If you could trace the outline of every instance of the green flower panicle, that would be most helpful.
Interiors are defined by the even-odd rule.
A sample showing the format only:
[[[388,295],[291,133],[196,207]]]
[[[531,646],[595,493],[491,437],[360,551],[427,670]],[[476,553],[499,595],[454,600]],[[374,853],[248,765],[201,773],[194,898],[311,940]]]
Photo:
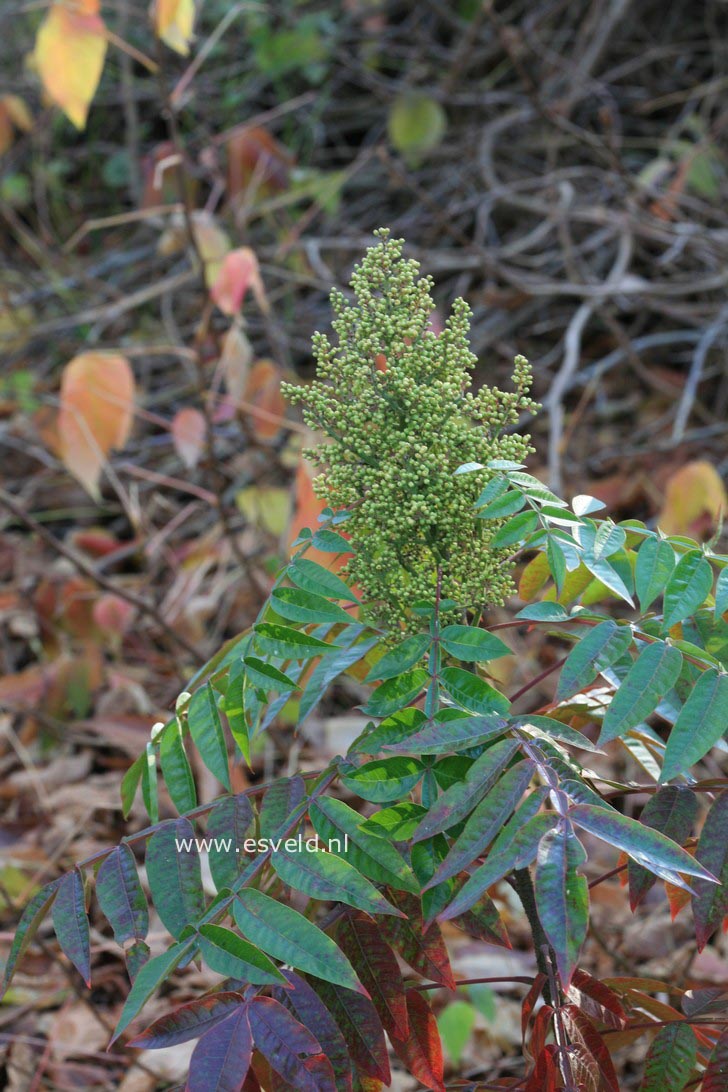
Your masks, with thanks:
[[[302,403],[305,424],[325,434],[328,440],[304,453],[321,471],[315,482],[316,493],[334,510],[348,509],[346,528],[354,551],[346,575],[361,588],[380,620],[397,627],[412,620],[411,606],[422,599],[432,603],[439,585],[441,599],[456,602],[459,612],[503,603],[513,588],[507,550],[492,548],[492,538],[502,521],[477,519],[473,505],[489,476],[487,470],[461,476],[453,473],[463,463],[504,459],[521,462],[532,449],[528,437],[507,432],[523,412],[538,409],[529,396],[532,372],[524,357],[515,358],[513,393],[485,386],[472,392],[470,374],[477,360],[468,345],[470,307],[458,298],[439,336],[429,326],[434,307],[431,277],[420,277],[418,262],[402,258],[403,243],[382,231],[350,278],[355,301],[350,303],[338,290],[331,294],[336,342],[317,332],[312,339],[318,379],[306,386],[284,385],[284,393],[292,403]]]

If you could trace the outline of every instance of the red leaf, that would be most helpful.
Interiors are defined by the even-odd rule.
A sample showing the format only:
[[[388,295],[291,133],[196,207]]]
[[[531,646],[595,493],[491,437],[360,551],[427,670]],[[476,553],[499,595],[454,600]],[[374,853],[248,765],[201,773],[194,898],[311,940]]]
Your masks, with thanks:
[[[701,952],[708,940],[720,926],[728,910],[728,791],[724,791],[717,797],[706,818],[696,849],[696,860],[721,880],[718,885],[698,879],[693,884],[696,894],[693,900],[693,910],[698,948]]]
[[[288,188],[290,169],[294,161],[290,152],[285,148],[265,129],[259,126],[245,126],[234,134],[228,141],[228,185],[231,196],[235,197],[249,187],[267,192],[279,192]]]
[[[257,996],[250,1001],[248,1010],[251,1028],[256,1048],[266,1059],[274,1071],[302,1092],[318,1092],[318,1084],[305,1065],[303,1056],[321,1055],[321,1045],[311,1032],[294,1018],[290,1011],[273,998]],[[333,1070],[330,1078],[333,1084]]]
[[[619,1081],[611,1057],[602,1037],[586,1015],[576,1005],[568,1004],[562,1008],[562,1017],[572,1043],[580,1044],[585,1052],[593,1059],[597,1066],[603,1082],[610,1092],[620,1092]]]
[[[703,1077],[702,1092],[724,1092],[728,1085],[728,1028],[723,1032],[715,1045]]]
[[[276,987],[272,992],[275,998],[295,1013],[300,1021],[314,1033],[333,1068],[338,1088],[344,1092],[351,1092],[352,1084],[352,1075],[348,1049],[342,1033],[333,1017],[322,1000],[308,982],[295,972],[285,970],[281,971],[293,988],[285,989]]]
[[[233,992],[220,992],[194,1001],[180,1007],[156,1020],[147,1028],[126,1045],[147,1049],[162,1049],[175,1046],[201,1036],[213,1027],[229,1017],[244,1003],[241,995]]]
[[[380,923],[381,933],[417,973],[449,989],[456,989],[447,949],[438,924],[431,924],[425,933],[421,901],[417,896],[405,892],[389,890],[387,898],[399,909],[407,915],[406,919],[392,918]]]
[[[535,1067],[524,1088],[524,1092],[555,1092],[557,1086],[556,1082],[559,1072],[555,1057],[557,1049],[552,1045],[547,1045],[539,1055]]]
[[[175,450],[187,469],[193,469],[198,463],[204,449],[207,426],[204,415],[197,409],[190,407],[186,407],[179,410],[172,421],[171,430]]]
[[[551,1028],[551,1023],[554,1011],[550,1005],[545,1004],[538,1011],[533,1022],[533,1026],[529,1048],[530,1053],[533,1058],[538,1058],[542,1053],[544,1049],[547,1036]]]
[[[263,311],[269,310],[261,277],[257,258],[253,250],[247,246],[230,251],[225,256],[210,291],[211,299],[226,315],[233,316],[239,313],[248,290],[252,291],[258,305]]]
[[[240,1005],[234,1013],[206,1032],[199,1041],[192,1054],[186,1092],[239,1092],[249,1068],[252,1054],[252,1042],[247,1005]]]
[[[572,980],[566,992],[568,998],[585,1014],[600,1021],[611,1028],[622,1029],[626,1022],[626,1013],[617,995],[608,987],[583,970],[577,969],[572,976]]]
[[[522,1038],[525,1043],[525,1037],[528,1024],[536,1003],[541,995],[546,979],[545,974],[539,973],[535,978],[522,1003],[521,1025],[522,1033]]]
[[[436,1021],[428,1002],[420,990],[413,989],[407,991],[406,998],[410,1029],[410,1033],[406,1039],[399,1039],[390,1035],[394,1051],[410,1073],[425,1086],[435,1092],[444,1092],[443,1074],[444,1070],[442,1047]]]
[[[389,1034],[404,1039],[409,1033],[407,1006],[404,984],[394,952],[383,937],[379,926],[367,915],[359,911],[349,910],[337,925],[336,940],[349,959],[362,983],[369,993],[385,1029]]]
[[[389,1084],[391,1077],[388,1054],[381,1021],[371,1000],[351,990],[313,978],[310,983],[336,1021],[345,1039],[351,1059],[364,1074]]]

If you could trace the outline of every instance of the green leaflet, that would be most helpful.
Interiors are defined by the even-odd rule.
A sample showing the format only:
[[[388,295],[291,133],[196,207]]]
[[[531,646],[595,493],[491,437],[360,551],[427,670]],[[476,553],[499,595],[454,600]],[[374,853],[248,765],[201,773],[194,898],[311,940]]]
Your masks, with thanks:
[[[327,642],[292,627],[270,623],[260,623],[255,628],[255,644],[257,649],[264,654],[270,655],[281,660],[307,660],[315,657],[323,652],[330,650],[331,646]]]
[[[212,923],[201,924],[199,931],[199,951],[203,959],[212,970],[219,974],[259,985],[275,984],[286,980],[271,960],[259,948],[245,940],[229,929]]]
[[[376,728],[370,723],[367,727],[351,745],[348,752],[349,755],[364,754],[377,754],[387,745],[391,744],[395,745],[401,743],[414,734],[427,720],[424,713],[415,707],[411,706],[401,710],[384,719]]]
[[[350,667],[362,659],[376,641],[370,640],[355,644],[348,648],[331,647],[331,651],[323,655],[311,673],[300,699],[298,725],[302,724],[316,707],[332,682]]]
[[[320,797],[312,803],[309,813],[311,822],[319,838],[331,845],[333,839],[338,839],[338,844],[332,851],[345,858],[359,871],[375,882],[416,894],[419,888],[410,868],[396,849],[381,838],[362,829],[363,823],[361,815],[342,801],[332,797]],[[349,840],[347,847],[344,836]]]
[[[721,570],[716,583],[714,616],[717,622],[728,609],[728,566]]]
[[[684,554],[678,562],[665,588],[663,608],[663,628],[666,633],[671,627],[684,620],[703,604],[712,589],[713,576],[711,565],[699,550],[695,550]]]
[[[569,654],[562,668],[556,693],[556,700],[559,701],[580,691],[591,684],[599,674],[618,660],[627,650],[632,642],[632,634],[630,626],[620,626],[610,618],[588,631],[574,647]]]
[[[146,754],[142,752],[125,773],[122,780],[121,789],[122,813],[124,818],[127,819],[131,811],[142,776],[144,766],[146,762]]]
[[[163,776],[173,804],[180,814],[190,811],[197,806],[197,797],[194,779],[184,746],[181,727],[176,717],[162,730],[160,740],[160,764]]]
[[[454,701],[469,711],[481,714],[507,713],[511,705],[507,698],[487,682],[476,675],[460,668],[448,667],[441,672],[442,685]]]
[[[676,786],[663,786],[649,799],[640,816],[640,823],[658,830],[679,844],[683,844],[689,836],[698,812],[698,800],[696,794],[686,787]],[[656,881],[656,876],[630,859],[628,866],[630,904],[632,911],[639,905]],[[711,890],[715,887],[710,883]]]
[[[728,732],[728,674],[718,672],[712,669],[707,669],[701,673],[680,713],[668,739],[660,779],[661,784],[680,774],[685,773],[706,754]]]
[[[400,914],[374,886],[344,857],[315,848],[290,854],[283,849],[273,854],[271,860],[274,869],[281,879],[292,888],[320,901],[342,902],[373,915],[380,914]]]
[[[174,944],[166,951],[150,959],[139,968],[109,1045],[114,1043],[137,1015],[155,991],[171,974],[174,970],[190,953],[194,944],[194,938],[189,938],[184,941]]]
[[[438,915],[439,920],[448,920],[459,916],[472,907],[487,889],[514,869],[524,867],[532,862],[536,856],[541,838],[557,823],[557,817],[552,813],[535,815],[526,822],[511,839],[506,847],[499,852],[496,844],[491,851],[487,861],[473,872],[449,906]]]
[[[535,893],[539,918],[555,954],[560,977],[564,987],[568,987],[587,933],[589,904],[587,879],[577,871],[588,858],[570,823],[564,821],[544,835],[538,847],[535,875]]]
[[[715,881],[715,877],[682,848],[661,833],[617,812],[591,804],[575,804],[568,811],[572,821],[590,833],[623,851],[650,871],[677,885],[690,890],[681,878],[679,872]]]
[[[298,588],[282,587],[273,591],[271,595],[271,604],[276,613],[287,620],[303,623],[352,623],[352,616],[337,605],[320,595]]]
[[[144,940],[148,932],[149,918],[146,899],[139,878],[133,852],[127,844],[121,842],[103,861],[96,876],[96,895],[102,911],[112,926],[116,942],[122,947],[130,938],[139,941]]]
[[[635,573],[636,590],[642,611],[647,611],[657,597],[663,594],[668,581],[675,567],[676,560],[674,551],[667,541],[657,538],[645,539],[638,552]]]
[[[456,875],[472,863],[500,832],[524,793],[533,775],[533,768],[530,762],[521,761],[506,771],[476,807],[468,819],[464,829],[453,844],[445,860],[438,867],[425,890]]]
[[[489,716],[476,716],[463,715],[447,719],[437,716],[401,741],[391,743],[382,741],[379,745],[382,750],[410,754],[440,754],[464,750],[497,738],[509,730],[509,720],[494,714]]]
[[[212,686],[208,683],[193,694],[187,710],[187,720],[191,737],[205,765],[229,792],[231,788],[228,767],[227,748]]]
[[[246,656],[244,661],[246,672],[252,684],[266,691],[284,692],[296,689],[297,683],[283,672],[273,665],[252,656]]]
[[[697,1042],[695,1034],[689,1024],[677,1020],[659,1029],[651,1045],[646,1058],[644,1075],[639,1092],[681,1092],[691,1075],[697,1061]]]
[[[521,510],[527,502],[525,496],[519,490],[511,490],[502,494],[482,507],[479,506],[478,518],[487,519],[499,519],[513,515]]]
[[[491,542],[493,549],[499,549],[514,545],[522,541],[529,534],[538,527],[539,521],[538,514],[531,509],[511,517],[496,533]]]
[[[418,824],[426,813],[427,809],[410,801],[405,801],[376,812],[362,823],[361,828],[362,832],[375,835],[380,838],[387,838],[393,841],[405,842],[410,840]]]
[[[621,736],[644,720],[654,711],[660,699],[669,691],[676,681],[682,668],[682,655],[677,649],[662,642],[656,642],[643,649],[626,676],[611,702],[604,719],[599,739],[602,744]]]
[[[440,635],[440,643],[447,653],[462,661],[469,662],[486,662],[507,655],[512,655],[512,650],[499,638],[487,631],[474,626],[451,625],[444,628]]]
[[[191,823],[185,817],[165,823],[151,837],[147,845],[146,858],[147,874],[154,906],[167,930],[178,939],[187,925],[194,924],[205,912],[205,901],[202,886],[199,857],[195,844],[195,833]],[[183,844],[192,847],[188,849],[180,848]]]
[[[288,578],[301,589],[332,599],[342,599],[348,602],[358,602],[357,598],[345,582],[339,576],[313,561],[305,558],[299,558],[290,565],[286,571]]]
[[[218,891],[232,886],[243,868],[249,861],[243,852],[243,844],[246,838],[250,836],[255,819],[255,814],[248,797],[243,794],[222,798],[211,811],[207,821],[206,834],[208,839],[230,840],[230,850],[223,848],[223,844],[219,840],[217,848],[211,843],[208,853],[208,860],[211,873]]]
[[[371,670],[364,681],[368,683],[387,680],[400,675],[419,662],[431,644],[432,638],[426,634],[416,634],[406,639],[400,644],[380,658]]]
[[[406,673],[388,679],[379,685],[370,696],[363,711],[368,715],[376,717],[386,717],[398,711],[419,695],[427,684],[430,677],[425,669],[417,668]]]
[[[421,779],[425,769],[421,762],[412,758],[397,756],[380,760],[376,759],[361,766],[352,771],[342,775],[341,780],[346,787],[362,798],[375,803],[388,802],[399,799],[409,793]]]
[[[265,952],[277,959],[326,981],[341,985],[360,993],[365,992],[348,960],[332,939],[295,910],[254,889],[242,889],[237,895],[233,905],[233,914],[239,930]]]
[[[416,842],[422,840],[456,825],[469,814],[489,790],[501,772],[508,764],[519,748],[519,741],[512,739],[498,740],[470,766],[463,780],[455,783],[440,796],[423,819],[413,837]]]
[[[5,967],[0,997],[4,994],[19,962],[27,949],[56,896],[60,880],[54,880],[36,892],[25,907],[17,927]]]

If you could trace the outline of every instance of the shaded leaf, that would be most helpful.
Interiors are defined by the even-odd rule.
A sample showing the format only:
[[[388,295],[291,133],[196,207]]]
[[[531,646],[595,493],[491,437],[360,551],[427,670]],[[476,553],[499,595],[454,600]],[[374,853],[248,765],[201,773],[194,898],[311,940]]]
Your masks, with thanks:
[[[211,873],[218,891],[232,886],[237,878],[246,859],[242,851],[244,842],[253,825],[255,817],[252,806],[247,796],[243,794],[223,798],[213,809],[208,816],[206,833],[208,839],[212,840],[208,853],[208,860]],[[215,839],[230,840],[230,850],[223,849],[219,841],[217,849],[214,843]]]
[[[61,878],[53,904],[52,913],[55,932],[63,952],[80,973],[86,984],[90,988],[90,945],[89,924],[86,911],[84,882],[80,871],[73,869]]]
[[[398,711],[403,707],[407,705],[421,693],[429,681],[430,677],[427,671],[422,668],[417,668],[403,674],[389,678],[383,682],[370,694],[366,704],[363,708],[365,714],[376,717],[386,717]]]
[[[716,798],[707,815],[696,849],[696,860],[720,880],[720,884],[709,883],[700,879],[694,882],[695,896],[692,903],[698,950],[702,950],[709,939],[718,928],[728,912],[728,791],[724,791]]]
[[[282,972],[292,989],[277,989],[272,992],[276,999],[294,1011],[300,1021],[314,1033],[333,1069],[338,1092],[351,1092],[352,1086],[351,1064],[346,1042],[338,1025],[322,1000],[309,983],[294,972],[286,970]]]
[[[350,648],[336,649],[324,655],[312,671],[300,700],[298,721],[299,727],[316,707],[332,682],[354,664],[363,658],[376,641],[359,642]]]
[[[133,1039],[128,1042],[126,1046],[148,1049],[165,1049],[198,1038],[213,1026],[226,1019],[244,1004],[242,994],[231,992],[219,992],[190,1002],[159,1018]]]
[[[138,1014],[155,991],[171,974],[178,965],[189,955],[194,943],[193,937],[175,944],[159,955],[150,959],[139,968],[121,1014],[110,1043],[113,1044]]]
[[[699,550],[694,550],[683,555],[678,562],[665,588],[663,608],[663,627],[665,631],[690,616],[702,605],[712,589],[713,577],[711,565]]]
[[[363,1074],[388,1085],[391,1077],[387,1047],[381,1022],[372,1001],[358,993],[327,982],[316,980],[312,985],[341,1030],[352,1061]]]
[[[129,939],[142,940],[146,937],[149,925],[149,918],[146,899],[139,878],[133,853],[127,844],[121,842],[103,861],[96,876],[96,894],[102,911],[111,924],[117,944],[124,945]]]
[[[249,1007],[249,1017],[256,1048],[266,1059],[274,1071],[302,1092],[320,1092],[320,1085],[307,1069],[301,1055],[321,1055],[321,1046],[312,1032],[298,1021],[287,1008],[272,998],[257,996],[251,1000]],[[335,1081],[331,1071],[331,1085]]]
[[[728,674],[709,669],[701,673],[681,710],[669,736],[664,756],[660,782],[665,782],[679,774],[685,773],[707,753],[728,731]]]
[[[620,626],[611,619],[607,619],[592,629],[577,643],[569,654],[561,670],[555,697],[559,701],[589,686],[599,674],[622,657],[632,643],[632,633],[629,626]]]
[[[233,317],[241,312],[243,300],[250,289],[258,305],[264,312],[268,310],[268,306],[257,257],[254,251],[249,247],[241,247],[229,251],[223,259],[210,290],[211,299],[224,314]]]
[[[193,924],[204,915],[205,905],[198,851],[195,844],[195,834],[191,823],[184,817],[164,823],[149,839],[146,852],[147,876],[154,906],[167,930],[178,939],[188,924]],[[188,844],[191,849],[177,848]]]
[[[531,763],[523,761],[508,769],[476,807],[470,816],[464,829],[454,842],[447,857],[437,869],[432,879],[424,886],[426,890],[461,872],[479,856],[501,830],[525,791],[534,772]]]
[[[680,1021],[675,1021],[660,1028],[650,1047],[646,1058],[644,1075],[639,1092],[664,1092],[668,1089],[672,1092],[682,1092],[696,1064],[697,1044],[694,1032],[689,1025]]]
[[[192,1053],[185,1092],[239,1092],[250,1065],[253,1046],[249,1020],[250,1006],[242,1004],[230,1015],[205,1032]]]
[[[409,989],[406,995],[410,1032],[405,1039],[389,1035],[395,1052],[406,1068],[421,1084],[435,1092],[446,1092],[443,1080],[444,1066],[441,1041],[436,1020],[428,1002],[422,992],[416,989]]]
[[[660,699],[666,695],[677,680],[682,667],[682,655],[677,649],[662,642],[655,642],[642,650],[612,699],[604,719],[599,739],[602,744],[617,738],[636,726],[653,713]]]
[[[552,814],[541,814],[531,817],[510,840],[506,848],[498,852],[497,842],[493,847],[486,862],[474,871],[448,907],[437,916],[441,920],[447,920],[461,915],[472,907],[489,887],[515,869],[529,865],[536,856],[540,839],[556,824],[556,817]]]
[[[539,917],[547,937],[555,953],[557,967],[563,985],[568,986],[586,936],[588,926],[589,896],[586,878],[577,871],[586,862],[586,854],[570,823],[564,821],[544,835],[538,847],[535,876],[535,891]]]
[[[408,893],[398,892],[392,895],[392,900],[407,916],[403,919],[388,918],[379,924],[382,935],[407,963],[414,970],[425,978],[439,983],[449,989],[455,989],[455,984],[446,946],[439,927],[434,923],[425,928],[420,899]]]
[[[573,822],[594,835],[626,853],[640,864],[678,886],[686,886],[678,874],[683,873],[710,879],[711,875],[683,849],[664,835],[612,810],[590,804],[576,804],[569,808],[569,815]]]
[[[198,804],[195,783],[190,764],[186,754],[180,723],[176,717],[161,732],[159,748],[160,766],[172,802],[179,813],[191,811]]]
[[[229,792],[231,788],[228,765],[227,748],[213,689],[208,683],[193,694],[187,710],[187,718],[190,734],[205,765]]]
[[[580,1045],[583,1051],[591,1056],[599,1071],[600,1083],[609,1092],[620,1092],[620,1086],[618,1077],[608,1049],[602,1036],[594,1026],[588,1016],[573,1004],[566,1004],[562,1010],[562,1017],[565,1023],[567,1032],[572,1043]]]
[[[397,960],[392,949],[383,937],[378,924],[362,913],[348,911],[337,924],[336,939],[352,964],[360,980],[369,993],[384,1028],[391,1035],[407,1038],[409,1027],[404,984]]]
[[[274,838],[288,826],[291,815],[297,810],[306,798],[305,781],[298,775],[291,777],[279,778],[270,785],[265,794],[260,814],[260,834],[266,838]]]
[[[642,611],[647,611],[658,596],[662,595],[675,566],[676,561],[673,549],[665,540],[656,537],[645,539],[638,552],[635,573],[636,589]]]
[[[339,844],[333,851],[347,859],[357,870],[376,882],[417,894],[419,887],[411,870],[398,851],[382,839],[362,829],[362,816],[337,798],[322,797],[313,802],[310,809],[310,820],[319,838],[331,848],[333,840],[338,840]]]
[[[519,740],[507,739],[495,743],[477,759],[468,770],[463,780],[451,786],[436,800],[416,830],[413,840],[417,841],[428,838],[457,824],[469,814],[493,785],[501,772],[508,764],[519,748]]]
[[[663,786],[651,797],[641,813],[640,820],[643,825],[658,830],[677,843],[683,844],[689,836],[698,811],[698,798],[690,789],[680,786]],[[631,910],[635,910],[656,881],[656,876],[631,859],[628,863],[628,872]]]
[[[36,892],[26,905],[19,921],[5,966],[2,987],[0,991],[0,996],[4,994],[19,962],[27,949],[56,896],[60,880],[54,880]]]
[[[728,1081],[728,1028],[722,1032],[711,1054],[708,1065],[703,1075],[702,1092],[724,1092]]]

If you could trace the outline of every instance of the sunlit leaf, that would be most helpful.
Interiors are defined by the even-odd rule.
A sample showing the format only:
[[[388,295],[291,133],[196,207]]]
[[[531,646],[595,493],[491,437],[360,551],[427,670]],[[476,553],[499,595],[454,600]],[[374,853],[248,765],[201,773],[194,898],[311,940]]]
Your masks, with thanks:
[[[622,735],[643,721],[653,713],[659,702],[670,690],[679,676],[683,661],[681,653],[675,648],[660,641],[650,644],[642,650],[615,694],[607,710],[598,741],[603,744]]]
[[[383,883],[395,888],[415,893],[420,889],[411,870],[395,847],[362,829],[362,816],[342,801],[334,798],[321,797],[312,804],[310,810],[310,820],[319,838],[329,846],[330,851],[346,858],[356,869],[376,882]]]
[[[147,845],[146,860],[148,879],[154,906],[164,925],[177,939],[188,925],[196,922],[204,914],[205,902],[202,885],[199,856],[195,843],[195,833],[191,823],[184,817],[163,824],[151,837]],[[180,848],[184,845],[190,848]]]
[[[664,594],[663,616],[663,626],[665,631],[685,619],[701,606],[711,591],[713,580],[713,575],[710,563],[698,550],[685,553],[680,559],[667,583]]]
[[[183,55],[187,55],[193,35],[193,29],[195,14],[195,7],[194,0],[154,0],[153,9],[156,33],[169,48]]]
[[[146,899],[139,878],[133,853],[128,845],[121,843],[112,850],[101,864],[96,879],[96,895],[102,911],[111,924],[117,944],[124,945],[129,939],[142,940],[147,936],[149,918]]]
[[[159,986],[168,978],[177,966],[189,955],[194,943],[194,939],[190,938],[173,945],[159,955],[150,959],[138,970],[131,989],[123,1008],[112,1038],[111,1043],[115,1042],[136,1016]]]
[[[660,781],[665,782],[681,773],[685,773],[706,754],[728,732],[728,675],[709,669],[702,672],[690,693],[672,729],[666,747]]]

